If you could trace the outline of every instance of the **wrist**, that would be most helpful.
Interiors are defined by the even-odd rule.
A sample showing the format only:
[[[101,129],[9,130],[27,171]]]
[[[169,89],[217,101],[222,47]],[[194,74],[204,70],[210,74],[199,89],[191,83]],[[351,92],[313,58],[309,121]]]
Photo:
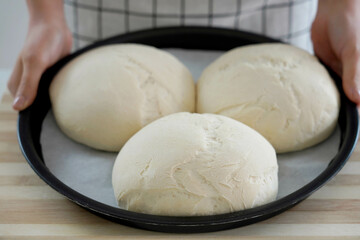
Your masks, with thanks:
[[[318,0],[318,10],[320,10],[323,8],[329,9],[329,8],[337,10],[345,9],[352,10],[359,10],[360,6],[360,1],[358,0]]]
[[[29,22],[30,26],[31,26],[39,24],[58,25],[60,26],[67,23],[66,22],[64,15],[63,3],[62,0],[35,0],[37,1],[31,0],[27,0],[27,4],[29,12]]]
[[[40,26],[48,26],[54,28],[58,28],[56,29],[67,27],[66,19],[59,17],[52,16],[50,17],[45,16],[43,17],[30,18],[29,23],[29,29]]]

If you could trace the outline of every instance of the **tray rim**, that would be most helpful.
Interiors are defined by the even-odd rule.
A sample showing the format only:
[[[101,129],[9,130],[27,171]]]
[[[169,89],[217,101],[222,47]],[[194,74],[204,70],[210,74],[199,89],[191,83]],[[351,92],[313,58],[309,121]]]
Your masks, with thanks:
[[[250,224],[267,219],[284,211],[292,207],[306,198],[321,187],[341,170],[350,156],[357,142],[359,127],[359,118],[356,106],[345,98],[340,84],[337,85],[342,96],[342,104],[341,108],[345,111],[346,126],[353,126],[353,132],[347,127],[345,130],[344,137],[338,153],[331,161],[326,169],[312,181],[296,191],[284,197],[267,204],[258,207],[236,212],[209,216],[194,216],[182,217],[160,216],[133,212],[113,207],[99,202],[81,194],[67,186],[52,174],[46,166],[42,159],[41,152],[40,155],[36,152],[36,147],[31,140],[32,133],[30,123],[31,113],[37,105],[42,103],[37,99],[36,103],[29,108],[19,113],[17,133],[20,148],[25,158],[37,175],[51,187],[61,194],[82,207],[98,215],[123,224],[150,230],[166,232],[208,232],[233,228]],[[200,27],[167,27],[148,30],[144,30],[115,36],[95,43],[81,49],[59,61],[56,65],[64,64],[71,59],[93,48],[103,45],[114,43],[120,38],[125,42],[131,39],[151,36],[160,37],[165,34],[171,35],[194,34],[205,34],[211,32],[211,34],[229,35],[240,34],[248,36],[248,39],[255,39],[268,42],[280,42],[280,41],[257,34],[242,31],[218,28]],[[329,72],[333,74],[331,70],[327,68]],[[46,71],[51,71],[52,67]],[[43,77],[47,75],[44,73]]]

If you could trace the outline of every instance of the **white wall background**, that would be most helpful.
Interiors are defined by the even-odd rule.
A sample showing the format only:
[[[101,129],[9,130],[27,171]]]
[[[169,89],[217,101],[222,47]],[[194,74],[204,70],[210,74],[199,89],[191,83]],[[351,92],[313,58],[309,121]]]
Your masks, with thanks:
[[[28,22],[28,15],[25,0],[0,0],[0,69],[11,69],[14,64],[18,54],[21,50],[26,34]]]

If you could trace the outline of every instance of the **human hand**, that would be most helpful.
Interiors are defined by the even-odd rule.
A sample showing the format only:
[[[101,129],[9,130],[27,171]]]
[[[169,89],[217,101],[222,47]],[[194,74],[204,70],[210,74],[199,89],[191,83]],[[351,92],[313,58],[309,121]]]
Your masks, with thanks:
[[[24,46],[18,58],[8,83],[8,87],[11,93],[15,98],[13,105],[14,109],[19,111],[24,109],[31,105],[36,96],[39,82],[42,74],[47,68],[66,55],[71,51],[72,41],[72,37],[64,19],[52,18],[45,19],[43,18],[38,18],[30,22],[27,35]]]
[[[317,15],[313,23],[311,31],[313,44],[315,53],[322,61],[333,69],[336,73],[342,77],[343,82],[343,86],[345,93],[349,99],[359,105],[360,103],[360,29],[357,27],[360,26],[360,1],[356,0],[319,0]]]

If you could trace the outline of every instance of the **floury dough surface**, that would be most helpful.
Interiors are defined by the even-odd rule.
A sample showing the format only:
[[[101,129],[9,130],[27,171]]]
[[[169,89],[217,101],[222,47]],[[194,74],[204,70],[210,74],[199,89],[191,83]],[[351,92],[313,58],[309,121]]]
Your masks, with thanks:
[[[75,142],[64,135],[58,127],[53,116],[52,111],[49,112],[44,120],[41,135],[41,140],[42,150],[45,162],[50,171],[61,181],[73,189],[86,196],[95,200],[114,207],[118,207],[113,191],[111,181],[113,165],[118,153],[113,153],[98,151]],[[340,130],[337,128],[331,136],[323,142],[319,144],[302,151],[285,154],[278,154],[279,174],[279,188],[277,199],[285,196],[295,191],[311,181],[321,173],[327,166],[338,151],[340,140]],[[199,76],[203,68],[223,53],[218,51],[209,51],[170,49],[168,51],[174,54],[187,65],[194,76]]]
[[[178,112],[193,112],[195,108],[195,86],[189,70],[171,54],[153,47],[136,44],[114,44],[93,49],[77,57],[64,66],[55,77],[49,88],[53,111],[58,124],[65,134],[74,140],[96,149],[118,152],[124,143],[136,132],[149,123],[163,116]]]
[[[278,168],[275,150],[267,140],[257,132],[244,124],[230,118],[219,115],[207,114],[175,113],[157,120],[148,125],[135,134],[124,146],[117,157],[112,174],[112,182],[115,194],[121,208],[132,211],[158,215],[178,216],[211,215],[233,212],[258,206],[271,202],[276,199],[278,188]]]
[[[333,131],[337,122],[340,105],[339,94],[334,82],[323,65],[312,55],[305,51],[286,44],[271,43],[273,44],[257,44],[236,48],[227,52],[207,67],[202,74],[197,84],[197,112],[219,114],[230,117],[246,124],[261,133],[274,147],[278,153],[301,150],[318,143],[327,138]]]

